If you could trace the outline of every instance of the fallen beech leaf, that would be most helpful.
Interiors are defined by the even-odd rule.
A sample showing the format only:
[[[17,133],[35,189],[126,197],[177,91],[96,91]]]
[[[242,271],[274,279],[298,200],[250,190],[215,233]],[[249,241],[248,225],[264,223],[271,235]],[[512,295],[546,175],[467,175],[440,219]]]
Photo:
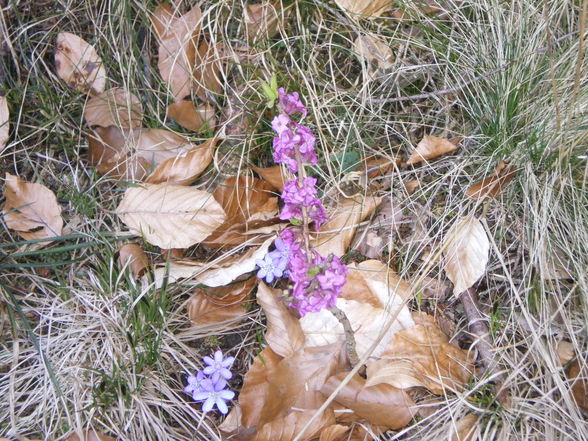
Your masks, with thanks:
[[[336,441],[342,439],[341,437],[345,434],[350,430],[350,426],[348,426],[337,424],[335,424],[325,428],[320,435],[319,441]]]
[[[245,317],[247,311],[242,303],[255,285],[256,281],[255,277],[251,277],[244,281],[233,283],[226,286],[213,288],[196,288],[188,305],[188,315],[193,325],[207,325],[236,320]]]
[[[361,62],[366,64],[368,75],[371,79],[375,78],[376,71],[390,69],[393,65],[393,54],[391,48],[383,41],[373,34],[368,34],[366,35],[359,35],[355,41],[353,47],[353,51]]]
[[[6,186],[4,191],[5,201],[3,208],[4,217],[7,227],[14,230],[26,240],[31,240],[56,237],[62,235],[63,222],[61,215],[61,209],[53,192],[43,185],[25,182],[16,176],[6,173],[5,182]]]
[[[269,2],[254,4],[249,4],[244,7],[244,13],[247,41],[252,42],[258,39],[268,39],[273,37],[278,31],[278,26],[283,24],[290,14],[290,10],[285,11],[280,8],[280,2],[274,4]]]
[[[450,344],[448,338],[434,322],[434,318],[424,315],[416,315],[415,321],[420,322],[415,326],[395,333],[390,340],[386,349],[376,360],[368,361],[366,387],[378,384],[388,384],[403,390],[412,387],[425,387],[435,394],[443,394],[448,389],[461,389],[471,376],[471,362],[468,358],[467,353],[459,348]]]
[[[135,278],[139,278],[144,274],[146,269],[150,265],[147,256],[141,247],[136,244],[126,244],[118,250],[118,263],[120,268],[123,269],[128,267]]]
[[[452,432],[451,441],[469,441],[473,440],[476,432],[476,425],[478,421],[478,416],[472,413],[469,413],[461,418],[456,422],[452,428]]]
[[[415,164],[425,160],[433,159],[457,149],[461,138],[449,140],[429,135],[425,135],[422,141],[418,143],[415,149],[411,154],[407,162],[404,163],[405,166]]]
[[[192,83],[192,70],[195,64],[196,48],[196,42],[200,31],[201,11],[199,6],[195,6],[187,13],[178,17],[176,12],[168,5],[162,3],[155,9],[151,18],[153,28],[159,38],[158,59],[158,69],[163,80],[170,86],[171,92],[175,100],[179,100],[190,94]]]
[[[571,363],[566,372],[571,382],[571,388],[572,396],[584,415],[588,417],[588,382],[586,379],[588,375],[588,369],[585,364],[582,368],[577,358]]]
[[[103,434],[103,433],[92,430],[86,430],[82,435],[82,437],[75,433],[73,433],[66,438],[65,441],[118,441],[114,438]]]
[[[183,100],[170,104],[168,107],[168,116],[176,121],[181,126],[185,128],[196,132],[208,130],[213,131],[216,124],[214,108],[208,104],[201,105],[195,108],[193,102],[188,100]]]
[[[86,93],[100,94],[104,91],[106,83],[106,72],[101,59],[97,54],[93,46],[74,34],[64,32],[58,34],[56,42],[55,61],[55,65],[58,76],[63,80],[71,87]]]
[[[377,206],[381,203],[381,198],[357,194],[350,198],[343,198],[338,205],[334,212],[329,215],[330,219],[322,225],[314,240],[312,240],[312,247],[321,255],[326,256],[332,253],[339,257],[345,254],[350,243],[360,222],[373,212]]]
[[[187,248],[201,241],[227,218],[222,208],[209,193],[194,188],[168,184],[151,184],[144,187],[133,187],[127,189],[123,198],[116,211],[120,218],[129,228],[133,233],[144,236],[149,243],[165,249],[174,248]]]
[[[380,16],[392,8],[392,3],[387,0],[335,0],[335,3],[341,8],[353,14],[364,16],[366,18],[374,18]]]
[[[0,153],[2,152],[9,138],[9,111],[6,96],[0,96]]]
[[[139,100],[136,96],[122,88],[114,88],[101,93],[93,97],[88,101],[84,110],[84,118],[89,126],[99,126],[103,127],[114,126],[121,128],[134,127],[140,127],[143,116],[143,111],[142,106]]]
[[[288,180],[292,179],[293,176],[285,167],[278,165],[270,167],[262,168],[251,166],[252,170],[256,172],[260,176],[276,190],[281,192],[284,184]]]
[[[147,178],[144,182],[155,184],[162,183],[166,183],[182,185],[188,185],[194,181],[208,166],[212,161],[214,153],[214,148],[217,138],[207,139],[202,145],[194,146],[189,150],[185,151],[172,158],[169,158],[160,163],[154,171]]]
[[[475,200],[487,197],[492,198],[496,197],[501,192],[502,188],[514,178],[516,171],[505,162],[501,160],[492,175],[472,185],[466,190],[465,195],[470,198]]]
[[[292,355],[304,347],[305,337],[299,323],[298,319],[291,314],[284,303],[279,298],[281,292],[277,289],[271,289],[265,283],[260,282],[257,294],[257,301],[262,308],[267,319],[267,330],[265,335],[265,339],[274,352],[283,357],[287,357]]]
[[[573,346],[570,342],[562,341],[557,344],[556,352],[558,360],[562,366],[568,363],[575,356],[575,352]]]
[[[417,412],[415,404],[405,392],[385,384],[369,387],[365,386],[365,380],[356,374],[351,379],[337,394],[335,398],[336,402],[345,406],[372,424],[383,426],[393,430],[399,429],[405,426]],[[343,372],[329,378],[329,379],[320,391],[326,396],[331,395],[348,373]]]
[[[485,229],[479,220],[473,216],[469,216],[458,220],[452,229],[448,232],[445,244],[445,270],[448,277],[454,284],[454,294],[458,295],[472,286],[485,273],[488,260],[489,246],[489,241]]]
[[[218,95],[222,88],[222,78],[221,74],[222,68],[222,59],[224,47],[221,43],[211,45],[207,40],[203,39],[200,44],[195,56],[195,63],[193,73],[194,82],[192,90],[204,102],[211,100],[208,94]]]
[[[208,246],[221,247],[228,245],[238,245],[244,242],[244,237],[248,235],[263,235],[279,229],[278,206],[277,197],[271,192],[272,187],[264,181],[247,176],[242,175],[237,177],[229,177],[219,184],[213,193],[215,198],[223,208],[227,215],[227,220],[208,237],[203,243]]]
[[[107,174],[114,178],[132,181],[141,181],[155,168],[168,159],[174,159],[187,153],[197,147],[189,142],[184,138],[166,130],[158,129],[122,129],[111,126],[106,128],[98,127],[88,134],[88,143],[89,147],[88,154],[89,163],[94,166],[100,174]]]
[[[242,275],[250,272],[256,269],[256,265],[255,261],[264,257],[274,238],[269,238],[259,246],[255,248],[251,248],[245,253],[241,255],[228,255],[220,261],[212,265],[208,263],[188,260],[179,260],[170,262],[169,266],[166,264],[159,265],[153,272],[153,282],[157,288],[161,287],[166,277],[169,283],[173,283],[181,279],[192,278],[191,284],[202,284],[212,287],[228,285]]]

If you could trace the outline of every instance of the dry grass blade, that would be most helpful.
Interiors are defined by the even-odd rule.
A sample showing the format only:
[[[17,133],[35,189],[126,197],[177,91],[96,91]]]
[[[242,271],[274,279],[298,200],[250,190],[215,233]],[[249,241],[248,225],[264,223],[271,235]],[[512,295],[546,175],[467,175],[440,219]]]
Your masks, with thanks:
[[[222,208],[209,193],[194,188],[168,184],[156,184],[143,187],[135,187],[127,189],[123,198],[116,211],[121,220],[136,234],[141,235],[150,243],[164,249],[177,248],[187,248],[202,241],[216,228],[224,222],[226,216]]]
[[[0,96],[0,153],[2,153],[7,142],[9,138],[9,111],[6,96]]]
[[[63,221],[61,215],[61,209],[53,192],[46,187],[40,184],[25,182],[18,177],[7,173],[5,179],[6,186],[4,193],[6,200],[3,207],[4,218],[7,226],[15,231],[26,240],[40,239],[56,237],[62,235]]]
[[[136,96],[122,88],[114,88],[106,91],[92,98],[88,101],[84,110],[84,118],[89,126],[99,126],[103,127],[114,126],[121,128],[134,127],[140,127],[143,117],[143,111],[142,106],[139,100]]]
[[[66,82],[71,87],[86,93],[99,94],[105,90],[106,80],[106,72],[101,59],[96,52],[95,48],[79,37],[73,34],[66,32],[58,34],[56,42],[55,61],[55,65],[58,76]]]

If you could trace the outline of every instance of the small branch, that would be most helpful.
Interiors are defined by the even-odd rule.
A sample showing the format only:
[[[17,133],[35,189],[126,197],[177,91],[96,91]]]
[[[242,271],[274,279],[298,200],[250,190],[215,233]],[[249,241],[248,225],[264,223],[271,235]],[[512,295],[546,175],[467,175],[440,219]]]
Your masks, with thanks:
[[[354,334],[354,332],[348,319],[344,312],[336,306],[332,306],[329,310],[339,321],[342,325],[345,333],[345,337],[346,351],[350,362],[353,367],[359,364],[359,358],[356,349],[356,344]]]

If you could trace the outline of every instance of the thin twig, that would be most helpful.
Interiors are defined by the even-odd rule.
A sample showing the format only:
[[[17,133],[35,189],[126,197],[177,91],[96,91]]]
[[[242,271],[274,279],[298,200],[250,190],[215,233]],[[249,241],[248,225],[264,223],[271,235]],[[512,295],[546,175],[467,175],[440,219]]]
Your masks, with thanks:
[[[344,329],[345,337],[346,351],[350,362],[353,368],[360,362],[359,357],[356,350],[356,344],[353,330],[351,324],[346,315],[341,309],[336,306],[334,306],[328,309],[339,321],[342,325]]]

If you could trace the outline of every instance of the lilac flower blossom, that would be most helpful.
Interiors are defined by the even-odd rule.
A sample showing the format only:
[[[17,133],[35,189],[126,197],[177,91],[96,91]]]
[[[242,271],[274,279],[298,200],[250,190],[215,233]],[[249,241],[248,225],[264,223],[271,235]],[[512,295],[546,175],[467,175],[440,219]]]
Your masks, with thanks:
[[[230,367],[234,360],[234,357],[223,358],[222,351],[219,350],[214,353],[214,359],[210,357],[204,357],[203,360],[208,366],[203,369],[203,373],[207,375],[211,375],[211,379],[213,383],[219,382],[220,377],[229,380],[232,376],[232,372],[227,368]]]
[[[301,184],[295,179],[289,181],[284,184],[281,196],[285,204],[280,214],[280,218],[284,220],[295,218],[301,220],[303,213],[303,208],[306,208],[307,214],[311,222],[313,222],[317,231],[321,224],[327,220],[326,212],[320,201],[316,196],[316,189],[315,187],[316,179],[312,177],[308,177],[303,179]]]
[[[215,404],[222,414],[226,414],[228,412],[228,408],[225,402],[226,400],[230,400],[235,396],[235,392],[225,389],[226,384],[227,384],[225,380],[221,379],[216,382],[210,379],[204,379],[201,383],[201,387],[200,391],[194,393],[193,400],[200,401],[204,401],[202,408],[203,412],[209,412]]]
[[[302,114],[302,118],[306,117],[307,111],[305,107],[300,100],[297,91],[290,94],[286,94],[284,88],[278,88],[278,101],[280,106],[285,113],[289,115],[298,112]]]
[[[188,383],[184,389],[184,392],[192,395],[201,390],[201,382],[205,379],[205,375],[202,371],[198,371],[196,375],[189,375],[187,379]]]
[[[265,278],[266,283],[272,283],[274,279],[282,277],[284,272],[285,266],[279,256],[272,255],[272,253],[267,253],[263,259],[257,259],[256,264],[260,269],[257,274],[257,278]]]

